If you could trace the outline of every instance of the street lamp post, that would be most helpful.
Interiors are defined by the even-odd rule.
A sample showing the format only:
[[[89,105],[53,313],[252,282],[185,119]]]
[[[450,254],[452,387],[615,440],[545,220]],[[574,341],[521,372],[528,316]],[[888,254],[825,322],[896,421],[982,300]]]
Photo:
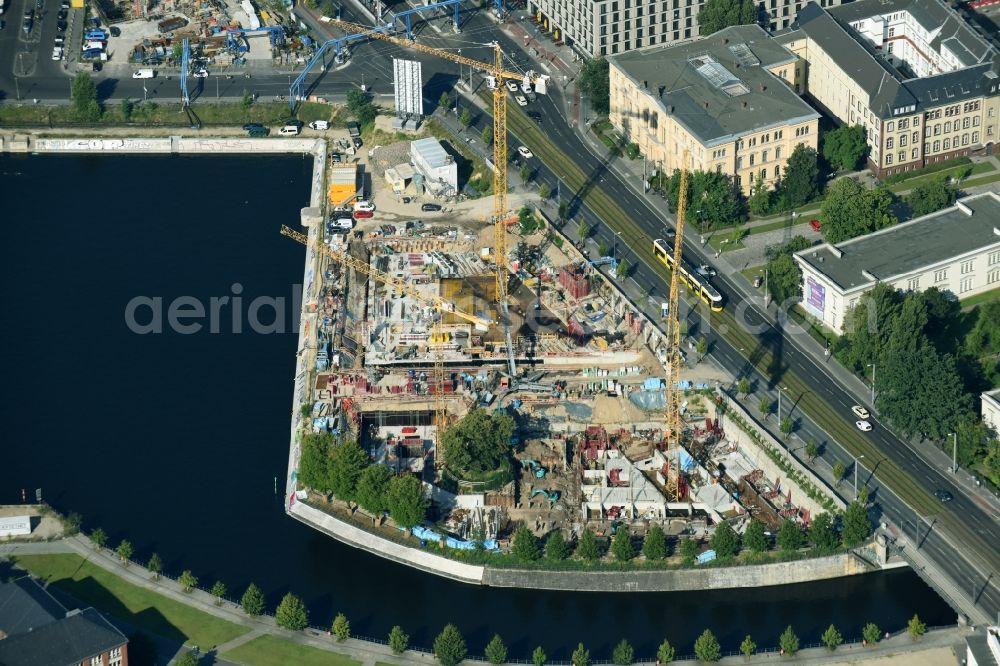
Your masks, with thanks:
[[[876,367],[874,362],[866,365],[872,368],[871,398],[871,401],[874,407],[875,397],[875,391],[876,371]]]
[[[953,462],[951,470],[953,474],[957,473],[957,433],[950,433],[953,439]]]
[[[859,497],[858,486],[858,473],[859,461],[866,456],[863,455],[855,457],[854,468],[854,496],[856,501]]]
[[[612,254],[613,258],[617,259],[617,241],[621,234],[620,230],[614,232],[613,248],[613,252]]]

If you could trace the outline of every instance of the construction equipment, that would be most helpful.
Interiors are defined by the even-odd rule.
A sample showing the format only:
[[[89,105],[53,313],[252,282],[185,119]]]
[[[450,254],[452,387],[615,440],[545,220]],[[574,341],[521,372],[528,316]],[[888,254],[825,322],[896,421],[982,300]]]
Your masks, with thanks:
[[[477,316],[459,311],[452,302],[432,294],[425,294],[403,280],[375,268],[343,251],[335,250],[327,245],[320,243],[317,248],[332,259],[374,280],[396,289],[422,304],[433,308],[436,312],[432,336],[429,344],[439,343],[445,339],[443,328],[443,314],[449,313],[483,330],[495,322]],[[435,402],[435,453],[436,463],[441,463],[441,434],[447,425],[446,401],[444,396],[445,376],[443,355],[439,346],[434,356]],[[309,236],[283,225],[280,233],[293,239],[309,247]]]
[[[285,29],[281,26],[264,26],[255,29],[233,28],[225,28],[226,49],[234,51],[238,56],[246,53],[249,49],[249,44],[245,36],[252,34],[267,33],[269,38],[269,43],[272,48],[278,45],[284,46],[285,40]]]
[[[548,77],[537,75],[531,72],[524,74],[505,70],[503,64],[503,52],[498,42],[487,44],[494,49],[494,62],[491,64],[387,34],[391,26],[367,27],[339,20],[331,20],[330,23],[357,34],[362,34],[406,48],[432,55],[461,64],[485,73],[488,85],[493,91],[493,146],[494,246],[496,274],[497,300],[504,329],[508,368],[512,390],[516,379],[516,369],[508,306],[507,279],[507,250],[506,227],[509,215],[507,200],[508,181],[507,176],[507,96],[504,86],[505,81],[520,81],[524,87],[534,86],[537,92],[545,95]]]
[[[182,42],[182,50],[181,73],[180,81],[183,105],[186,108],[190,106],[190,99],[188,87],[188,81],[190,65],[190,42],[188,38],[184,38]]]
[[[680,167],[679,195],[676,210],[676,236],[674,241],[672,266],[666,323],[667,332],[666,339],[667,348],[666,369],[666,419],[667,461],[666,488],[668,499],[678,501],[680,490],[680,456],[679,451],[681,444],[683,390],[680,387],[681,345],[681,335],[679,311],[679,291],[680,271],[678,267],[682,266],[683,238],[686,208],[688,173],[687,166],[689,154],[685,147]]]

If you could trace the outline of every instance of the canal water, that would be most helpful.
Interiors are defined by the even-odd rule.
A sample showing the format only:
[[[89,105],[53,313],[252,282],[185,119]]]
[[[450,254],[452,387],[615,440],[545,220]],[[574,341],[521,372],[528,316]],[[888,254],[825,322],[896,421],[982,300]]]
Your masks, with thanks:
[[[752,590],[621,595],[475,588],[425,574],[339,544],[285,516],[279,494],[285,474],[296,342],[292,320],[294,286],[302,279],[303,248],[278,233],[281,224],[297,225],[299,209],[309,203],[310,157],[234,157],[2,156],[0,166],[5,241],[0,248],[0,290],[4,311],[0,333],[0,438],[0,503],[17,503],[40,487],[45,500],[63,512],[80,511],[88,528],[103,527],[114,542],[127,537],[142,561],[157,551],[173,575],[190,568],[207,588],[218,578],[240,593],[251,580],[262,586],[272,607],[290,590],[307,600],[314,624],[328,625],[336,611],[346,613],[356,633],[383,638],[395,623],[410,633],[414,644],[429,646],[444,623],[456,622],[476,654],[496,631],[510,644],[512,657],[527,657],[538,644],[553,658],[565,658],[578,641],[584,641],[595,659],[608,659],[614,643],[629,638],[640,656],[651,656],[664,637],[689,654],[696,636],[710,627],[730,651],[749,633],[761,647],[776,646],[778,634],[790,623],[804,642],[814,642],[831,622],[853,638],[869,620],[888,630],[899,630],[915,612],[930,625],[951,624],[954,613],[909,570],[824,582]]]

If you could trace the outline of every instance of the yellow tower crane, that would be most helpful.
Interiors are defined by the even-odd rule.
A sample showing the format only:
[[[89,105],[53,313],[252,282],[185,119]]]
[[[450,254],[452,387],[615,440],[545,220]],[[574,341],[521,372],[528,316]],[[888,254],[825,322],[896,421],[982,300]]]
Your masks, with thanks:
[[[443,325],[444,314],[448,313],[472,324],[479,329],[486,330],[493,321],[457,310],[454,303],[433,294],[425,294],[403,280],[375,268],[343,251],[335,250],[320,242],[316,248],[339,263],[405,294],[416,301],[435,310],[436,314],[432,336],[429,343],[438,346],[434,355],[435,411],[435,460],[440,463],[443,453],[441,449],[441,434],[447,426],[446,401],[444,391],[445,374],[444,369],[444,360],[441,345],[445,340]],[[304,245],[309,246],[308,236],[283,225],[281,229],[281,234],[289,237]]]
[[[679,290],[680,268],[682,261],[683,238],[686,208],[688,174],[687,167],[689,156],[686,148],[683,153],[680,168],[679,190],[676,214],[676,234],[673,250],[673,260],[668,301],[667,331],[666,342],[668,346],[666,374],[666,428],[668,472],[665,476],[668,499],[678,500],[680,493],[680,454],[682,425],[681,410],[683,392],[680,386],[681,346],[681,335],[679,311]]]
[[[504,329],[508,368],[512,386],[515,381],[516,369],[508,309],[507,276],[506,266],[507,256],[506,224],[509,213],[507,198],[508,183],[507,174],[507,96],[504,90],[504,82],[509,80],[529,82],[538,86],[538,92],[544,94],[546,78],[530,74],[522,74],[505,70],[503,66],[503,53],[497,41],[490,44],[494,50],[494,63],[487,63],[376,31],[369,27],[339,20],[329,22],[352,33],[362,34],[406,48],[452,61],[486,73],[493,92],[493,163],[494,217],[495,233],[493,250],[495,254],[497,297]]]

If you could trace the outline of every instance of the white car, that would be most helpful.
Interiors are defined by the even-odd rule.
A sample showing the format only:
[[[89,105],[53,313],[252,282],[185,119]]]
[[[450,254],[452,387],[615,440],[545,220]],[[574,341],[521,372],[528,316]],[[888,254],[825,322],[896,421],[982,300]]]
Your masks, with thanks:
[[[708,277],[712,277],[716,275],[716,270],[705,264],[702,264],[696,268],[696,272],[703,276]]]
[[[196,78],[205,78],[209,76],[209,75],[208,71],[204,69],[201,69],[194,72],[193,75]]]
[[[373,212],[375,209],[374,205],[370,202],[362,200],[355,203],[354,206],[354,212]]]
[[[285,136],[297,136],[300,132],[300,128],[295,125],[286,125],[279,129],[279,134]]]
[[[851,411],[855,414],[858,419],[866,420],[871,416],[868,410],[858,405],[851,406]]]
[[[510,81],[506,81],[505,84],[508,90],[513,93],[518,93],[518,86],[516,82]]]
[[[63,52],[63,49],[60,47],[54,47],[52,54],[51,59],[55,61],[61,60]]]
[[[524,107],[526,107],[528,103],[524,96],[520,95],[515,96],[515,100],[519,106]]]
[[[860,430],[864,432],[868,432],[872,430],[872,426],[871,423],[865,420],[856,421],[856,427]]]
[[[533,153],[529,149],[524,146],[519,146],[517,151],[521,157],[525,159],[529,159],[533,157]]]
[[[309,123],[309,127],[314,130],[329,130],[329,121],[323,120],[316,120]]]

